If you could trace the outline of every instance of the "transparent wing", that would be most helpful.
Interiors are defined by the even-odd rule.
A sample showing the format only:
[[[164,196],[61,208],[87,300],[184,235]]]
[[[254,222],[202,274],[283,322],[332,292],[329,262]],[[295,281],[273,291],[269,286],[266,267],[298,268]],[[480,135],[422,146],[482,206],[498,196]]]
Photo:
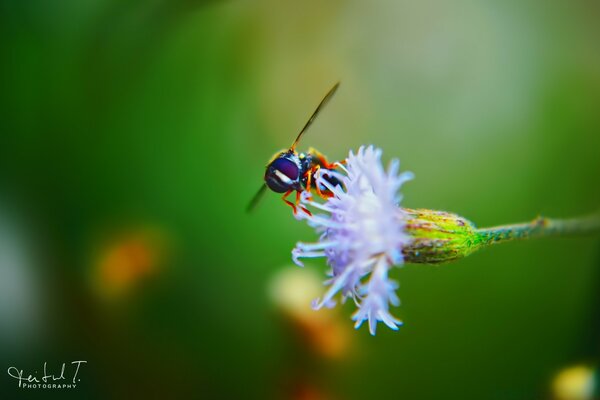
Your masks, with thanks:
[[[246,209],[246,212],[251,212],[256,206],[259,202],[263,195],[267,187],[266,184],[263,184],[254,196],[248,205]]]
[[[305,132],[306,132],[322,109],[328,102],[336,92],[341,82],[337,82],[329,91],[321,101],[305,125],[302,129],[293,143],[290,148],[290,150],[294,150],[296,146],[302,137]]]

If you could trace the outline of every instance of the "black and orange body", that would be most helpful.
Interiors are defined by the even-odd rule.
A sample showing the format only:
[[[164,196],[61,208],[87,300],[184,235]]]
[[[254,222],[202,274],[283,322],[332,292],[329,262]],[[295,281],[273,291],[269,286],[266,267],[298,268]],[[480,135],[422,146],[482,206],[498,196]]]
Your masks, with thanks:
[[[329,191],[324,187],[317,187],[314,178],[314,173],[320,169],[332,170],[338,167],[336,164],[329,163],[323,155],[314,149],[310,149],[307,153],[298,153],[294,151],[286,150],[277,153],[269,163],[266,168],[264,179],[268,187],[273,191],[279,193],[283,193],[291,189],[296,191],[317,190],[324,192]],[[326,178],[335,185],[338,181],[332,175]]]
[[[318,184],[314,174],[319,170],[335,170],[340,163],[330,163],[324,155],[311,147],[307,153],[300,153],[295,150],[299,141],[320,111],[339,87],[339,82],[328,92],[297,137],[290,148],[276,153],[266,166],[264,177],[264,184],[255,196],[247,209],[252,209],[258,201],[267,187],[277,193],[283,193],[283,201],[292,207],[295,214],[298,207],[310,215],[310,211],[299,205],[301,193],[305,191],[312,192],[313,190],[322,198],[329,198],[333,194],[324,186]],[[322,172],[323,178],[334,187],[340,183],[333,174]],[[296,199],[294,203],[286,199],[292,192],[296,192]]]
[[[269,163],[266,168],[264,179],[267,187],[277,193],[284,193],[283,200],[293,208],[296,213],[300,194],[304,191],[312,192],[314,190],[321,198],[329,198],[332,194],[327,187],[318,184],[314,174],[319,170],[333,170],[337,167],[336,163],[331,163],[319,152],[313,149],[309,149],[308,153],[299,153],[291,149],[278,152]],[[324,178],[334,187],[340,183],[333,175],[322,172]],[[294,190],[297,194],[295,203],[290,202],[286,199]],[[304,211],[310,214],[304,207]]]

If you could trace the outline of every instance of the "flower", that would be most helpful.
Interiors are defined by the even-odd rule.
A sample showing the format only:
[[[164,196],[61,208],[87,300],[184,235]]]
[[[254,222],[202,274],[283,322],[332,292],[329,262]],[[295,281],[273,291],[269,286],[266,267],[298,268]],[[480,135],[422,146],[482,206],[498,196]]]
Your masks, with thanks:
[[[301,204],[326,212],[322,214],[297,213],[297,218],[306,220],[321,235],[317,243],[298,243],[292,252],[294,262],[301,266],[300,258],[325,257],[331,269],[328,274],[331,278],[326,281],[329,288],[323,297],[314,301],[313,306],[317,310],[324,306],[332,307],[336,304],[333,298],[340,291],[342,302],[351,297],[358,308],[352,317],[358,329],[364,321],[368,321],[370,334],[375,335],[377,322],[381,321],[395,331],[403,323],[390,314],[389,305],[399,306],[399,300],[395,292],[399,285],[388,278],[388,271],[394,266],[401,266],[404,261],[402,249],[411,243],[413,238],[405,231],[406,214],[399,206],[401,198],[399,191],[402,184],[414,176],[409,172],[399,173],[399,160],[392,160],[386,172],[381,162],[381,150],[371,146],[360,148],[356,154],[350,153],[344,165],[338,164],[341,171],[319,170],[315,175],[317,185],[328,190],[332,195],[325,203],[319,203],[312,200],[309,191],[302,192]],[[334,187],[333,182],[339,183]]]

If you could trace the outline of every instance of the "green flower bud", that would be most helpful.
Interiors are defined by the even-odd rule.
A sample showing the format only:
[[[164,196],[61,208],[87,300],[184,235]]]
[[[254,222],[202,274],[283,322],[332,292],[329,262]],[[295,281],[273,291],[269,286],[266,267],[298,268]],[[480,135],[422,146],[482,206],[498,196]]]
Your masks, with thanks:
[[[402,247],[405,263],[432,264],[438,264],[458,260],[481,248],[494,244],[539,237],[591,234],[600,232],[600,212],[585,217],[562,220],[539,217],[528,223],[499,226],[490,228],[478,229],[468,220],[456,214],[425,209],[409,209],[403,208],[406,232],[413,238],[412,244]]]
[[[454,261],[470,254],[478,249],[481,241],[474,225],[468,220],[456,214],[426,209],[404,209],[406,221],[405,230],[414,239],[411,244],[403,248],[404,259],[406,263],[436,264]]]

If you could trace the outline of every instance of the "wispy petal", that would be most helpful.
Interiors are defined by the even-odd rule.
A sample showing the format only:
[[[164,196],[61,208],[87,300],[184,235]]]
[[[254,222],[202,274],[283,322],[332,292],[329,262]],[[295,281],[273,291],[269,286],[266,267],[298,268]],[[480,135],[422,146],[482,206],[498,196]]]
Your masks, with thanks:
[[[402,323],[389,313],[389,305],[399,306],[399,300],[395,292],[398,285],[388,278],[388,269],[403,264],[402,248],[411,242],[411,238],[404,230],[403,214],[397,206],[401,197],[399,190],[403,183],[414,177],[410,172],[400,172],[399,160],[391,160],[386,172],[381,161],[382,150],[369,146],[360,148],[356,154],[350,152],[344,164],[335,171],[321,169],[315,175],[315,183],[333,195],[323,203],[316,202],[314,196],[307,192],[302,193],[300,201],[303,206],[318,209],[328,214],[309,215],[299,212],[296,218],[306,220],[320,235],[319,241],[314,243],[298,243],[292,254],[295,263],[302,265],[298,258],[309,257],[325,257],[331,268],[331,279],[325,282],[329,287],[323,298],[313,305],[317,308],[334,305],[333,297],[341,292],[342,301],[351,296],[358,308],[352,317],[357,329],[367,320],[371,334],[375,335],[377,323],[381,321],[395,331]],[[340,184],[333,185],[327,177],[336,179]]]

